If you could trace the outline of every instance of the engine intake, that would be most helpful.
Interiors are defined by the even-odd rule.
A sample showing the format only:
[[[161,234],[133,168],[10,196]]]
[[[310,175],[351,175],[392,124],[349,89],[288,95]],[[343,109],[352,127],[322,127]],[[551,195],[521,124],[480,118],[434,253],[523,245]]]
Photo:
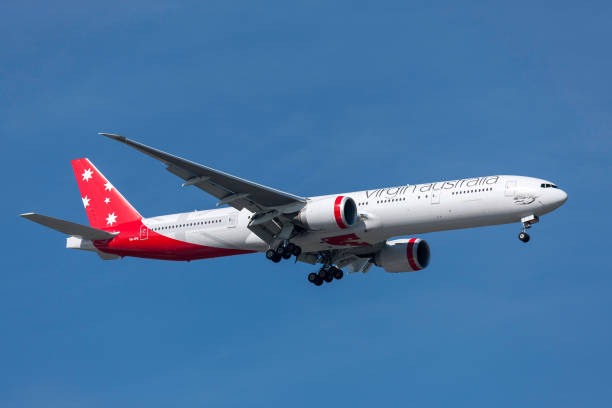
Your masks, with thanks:
[[[305,208],[298,214],[298,220],[308,228],[312,230],[337,230],[346,229],[354,225],[357,221],[358,216],[356,204],[352,198],[344,196],[332,196],[309,202]]]
[[[387,241],[384,247],[378,253],[375,258],[375,264],[385,269],[386,272],[394,273],[403,272],[411,272],[420,270],[426,268],[429,262],[430,256],[430,248],[426,241],[418,238],[411,238],[409,239],[400,239]]]

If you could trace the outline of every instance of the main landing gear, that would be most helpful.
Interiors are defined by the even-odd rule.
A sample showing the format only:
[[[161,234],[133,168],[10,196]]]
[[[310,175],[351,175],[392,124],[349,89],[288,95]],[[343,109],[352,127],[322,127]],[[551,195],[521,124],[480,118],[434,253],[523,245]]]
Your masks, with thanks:
[[[525,243],[527,243],[530,239],[530,235],[525,230],[531,228],[532,225],[538,222],[539,222],[539,220],[538,216],[534,215],[529,215],[531,216],[524,217],[521,219],[522,225],[522,230],[519,234],[518,236],[519,240]]]
[[[342,279],[344,274],[342,270],[332,265],[328,265],[321,268],[318,273],[313,272],[308,275],[308,281],[312,283],[317,286],[321,286],[324,281],[328,283],[332,282],[334,279],[338,280]]]
[[[266,258],[276,263],[280,262],[282,258],[283,259],[290,259],[292,255],[298,257],[302,251],[300,247],[290,242],[284,242],[275,249],[277,250],[271,249],[266,250]]]

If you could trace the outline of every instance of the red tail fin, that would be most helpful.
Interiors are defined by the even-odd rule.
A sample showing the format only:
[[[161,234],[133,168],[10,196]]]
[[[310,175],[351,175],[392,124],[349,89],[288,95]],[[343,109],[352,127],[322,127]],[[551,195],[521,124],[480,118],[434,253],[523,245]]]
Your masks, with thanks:
[[[116,190],[97,168],[86,158],[76,159],[71,161],[83,202],[91,227],[103,229],[113,229],[118,225],[132,221],[140,220],[142,217],[121,194],[118,190]]]

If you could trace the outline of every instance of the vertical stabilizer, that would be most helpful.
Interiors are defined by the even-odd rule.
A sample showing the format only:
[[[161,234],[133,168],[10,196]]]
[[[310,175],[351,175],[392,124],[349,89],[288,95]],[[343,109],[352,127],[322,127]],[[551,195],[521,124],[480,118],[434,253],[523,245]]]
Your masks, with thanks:
[[[142,217],[138,212],[87,158],[76,159],[71,161],[81,196],[91,227],[103,229],[114,229],[119,225],[128,222],[140,220]]]

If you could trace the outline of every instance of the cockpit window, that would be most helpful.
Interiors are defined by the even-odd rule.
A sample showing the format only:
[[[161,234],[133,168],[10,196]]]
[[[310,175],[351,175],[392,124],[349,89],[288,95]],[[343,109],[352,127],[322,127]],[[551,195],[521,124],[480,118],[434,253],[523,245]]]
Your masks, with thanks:
[[[557,186],[553,184],[548,184],[543,183],[542,185],[541,183],[541,188],[554,188],[558,189],[558,186]]]

